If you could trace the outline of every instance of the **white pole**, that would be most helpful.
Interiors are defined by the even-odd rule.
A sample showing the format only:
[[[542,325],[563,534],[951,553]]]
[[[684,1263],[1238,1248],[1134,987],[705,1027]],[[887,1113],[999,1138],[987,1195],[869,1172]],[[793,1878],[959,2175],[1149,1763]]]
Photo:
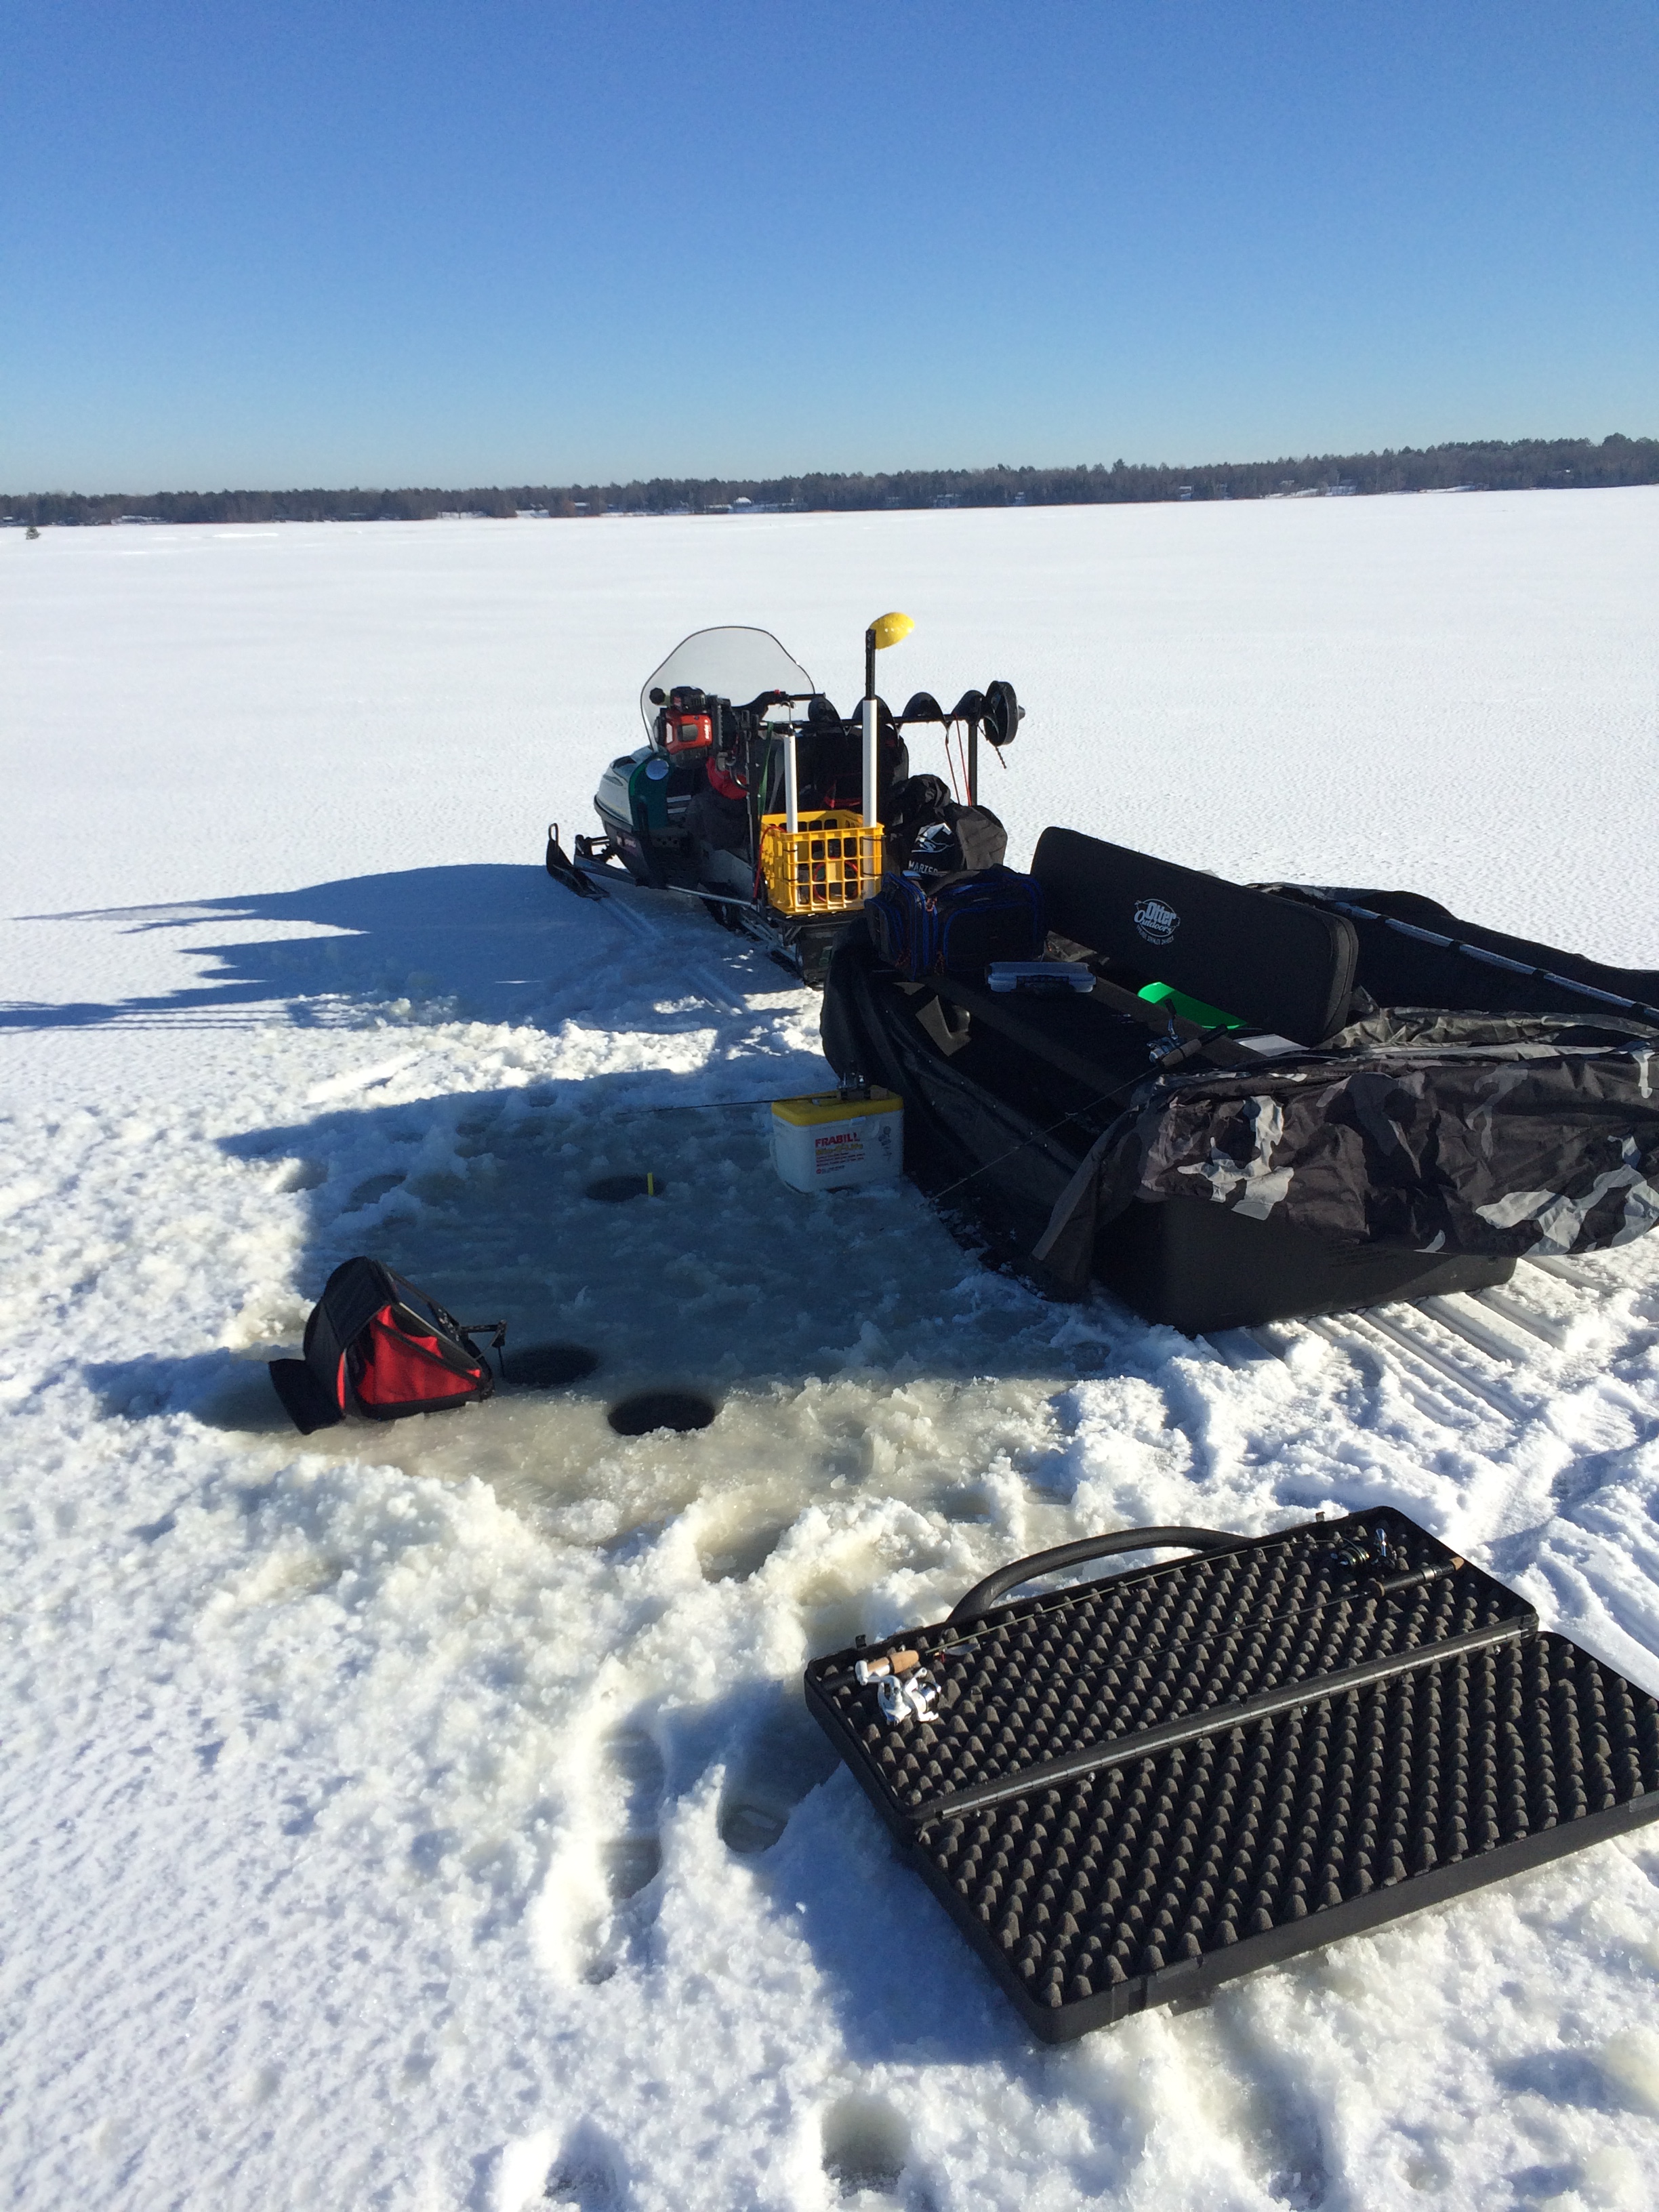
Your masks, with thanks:
[[[874,827],[878,820],[878,711],[876,700],[867,695],[863,702],[863,821],[866,828]]]
[[[787,832],[793,836],[799,830],[799,801],[796,732],[793,723],[787,726],[785,738],[785,766]]]

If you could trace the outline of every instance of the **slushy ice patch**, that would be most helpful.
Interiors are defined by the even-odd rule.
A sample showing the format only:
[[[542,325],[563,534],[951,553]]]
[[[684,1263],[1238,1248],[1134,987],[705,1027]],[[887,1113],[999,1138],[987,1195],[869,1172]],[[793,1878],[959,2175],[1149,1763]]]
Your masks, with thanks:
[[[577,1092],[514,1091],[331,1112],[300,1130],[262,1131],[234,1150],[260,1167],[275,1146],[327,1152],[333,1172],[305,1201],[310,1248],[294,1265],[295,1279],[309,1289],[362,1235],[362,1213],[342,1213],[339,1199],[418,1154],[422,1195],[374,1224],[375,1250],[403,1274],[440,1285],[452,1310],[507,1319],[506,1389],[458,1420],[405,1420],[374,1436],[374,1459],[410,1474],[483,1482],[545,1533],[580,1544],[607,1544],[687,1512],[715,1580],[753,1575],[811,1500],[872,1482],[924,1510],[1006,1453],[1020,1464],[1046,1450],[1054,1424],[1047,1401],[1102,1358],[1111,1328],[1066,1319],[1015,1282],[983,1275],[907,1186],[826,1200],[782,1189],[771,1171],[766,1108],[700,1106],[649,1116],[657,1196],[649,1204],[587,1206],[584,1190],[625,1164],[606,1150],[631,1123],[625,1108],[599,1118]],[[364,1435],[356,1427],[320,1431],[307,1443],[331,1457],[360,1457]],[[664,1412],[629,1402],[671,1389],[705,1402]],[[665,1425],[678,1432],[672,1451],[641,1443]],[[261,1309],[260,1337],[292,1323]]]

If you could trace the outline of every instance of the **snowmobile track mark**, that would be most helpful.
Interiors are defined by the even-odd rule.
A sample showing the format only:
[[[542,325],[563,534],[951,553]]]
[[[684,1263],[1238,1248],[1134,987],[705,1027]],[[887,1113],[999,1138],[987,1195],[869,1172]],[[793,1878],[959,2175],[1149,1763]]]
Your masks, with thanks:
[[[1389,1376],[1422,1415],[1450,1432],[1461,1432],[1474,1417],[1469,1410],[1415,1371],[1393,1352],[1386,1340],[1380,1343],[1352,1327],[1354,1316],[1336,1317],[1310,1317],[1299,1324],[1321,1338],[1358,1367],[1363,1377]],[[1376,1389],[1376,1381],[1367,1379],[1367,1389]],[[1338,1323],[1350,1324],[1346,1330]]]
[[[1444,1354],[1415,1331],[1388,1317],[1381,1309],[1370,1309],[1351,1317],[1355,1325],[1382,1334],[1408,1357],[1416,1358],[1459,1389],[1512,1420],[1524,1419],[1525,1411],[1512,1396],[1478,1376],[1462,1363]]]
[[[1471,1294],[1490,1310],[1554,1349],[1565,1350],[1567,1344],[1571,1324],[1522,1305],[1502,1291],[1488,1288]]]
[[[1505,1386],[1509,1376],[1547,1394],[1559,1380],[1551,1354],[1568,1352],[1576,1321],[1613,1294],[1614,1285],[1546,1255],[1528,1263],[1578,1292],[1577,1311],[1565,1316],[1534,1304],[1515,1286],[1402,1302],[1392,1306],[1217,1333],[1205,1340],[1230,1369],[1246,1372],[1265,1357],[1288,1364],[1297,1330],[1307,1330],[1359,1364],[1389,1375],[1425,1415],[1454,1433],[1493,1413],[1516,1428],[1536,1418],[1538,1411]],[[1501,1374],[1490,1376],[1413,1324],[1413,1317],[1468,1347]],[[1518,1334],[1512,1339],[1486,1322],[1477,1308],[1483,1308]]]

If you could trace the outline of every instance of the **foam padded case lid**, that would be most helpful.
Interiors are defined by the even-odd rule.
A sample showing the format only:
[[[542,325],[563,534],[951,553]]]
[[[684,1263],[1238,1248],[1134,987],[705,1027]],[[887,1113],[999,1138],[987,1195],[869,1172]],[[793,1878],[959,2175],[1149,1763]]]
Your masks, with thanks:
[[[1063,828],[1049,827],[1038,841],[1031,870],[1042,886],[1049,927],[1107,958],[1218,1007],[1255,1029],[1273,1031],[1310,1047],[1319,1044],[1346,1020],[1358,944],[1352,925],[1343,918]]]
[[[1058,2042],[1448,1899],[1659,1817],[1659,1701],[1560,1636],[1540,1632],[1531,1607],[1403,1515],[1388,1507],[1237,1541],[1223,1549],[1012,1600],[992,1591],[986,1609],[814,1659],[805,1673],[805,1701],[901,1848],[1036,2034]],[[937,1687],[928,1717],[894,1719],[856,1668],[908,1646]],[[1195,1532],[1133,1531],[1159,1543]],[[1489,2000],[1471,1976],[1465,2006]]]

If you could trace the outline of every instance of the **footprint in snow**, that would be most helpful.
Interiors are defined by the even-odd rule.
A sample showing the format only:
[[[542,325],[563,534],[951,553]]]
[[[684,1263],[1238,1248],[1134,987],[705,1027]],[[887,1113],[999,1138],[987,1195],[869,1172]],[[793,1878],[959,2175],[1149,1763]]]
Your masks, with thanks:
[[[405,1175],[400,1171],[389,1171],[372,1176],[359,1182],[350,1192],[343,1212],[348,1213],[364,1209],[374,1204],[405,1182]]]
[[[823,2168],[843,2202],[890,2203],[905,2200],[911,2193],[902,2190],[910,2154],[910,2131],[902,2115],[879,2097],[857,2093],[843,2097],[824,2112],[821,2124]]]
[[[617,2142],[592,2121],[584,2119],[569,2132],[547,2176],[543,2192],[544,2200],[569,2212],[623,2212],[630,2199],[624,2159]]]
[[[600,1862],[610,1910],[592,1929],[583,1979],[596,1984],[611,1979],[654,1921],[657,1899],[649,1893],[662,1868],[659,1826],[666,1775],[662,1755],[653,1738],[641,1728],[623,1726],[606,1740],[604,1756],[611,1775],[623,1784],[623,1817],[618,1830],[600,1847]]]
[[[644,1730],[628,1727],[611,1735],[606,1747],[609,1763],[627,1789],[626,1825],[622,1833],[612,1838],[605,1850],[607,1885],[613,1901],[620,1905],[650,1884],[661,1869],[661,1850],[658,1830],[665,1778],[664,1761],[655,1741]]]
[[[718,1832],[732,1851],[748,1856],[767,1850],[780,1839],[797,1805],[835,1770],[837,1755],[796,1696],[779,1690],[768,1698],[738,1751],[729,1760],[717,1816]]]

